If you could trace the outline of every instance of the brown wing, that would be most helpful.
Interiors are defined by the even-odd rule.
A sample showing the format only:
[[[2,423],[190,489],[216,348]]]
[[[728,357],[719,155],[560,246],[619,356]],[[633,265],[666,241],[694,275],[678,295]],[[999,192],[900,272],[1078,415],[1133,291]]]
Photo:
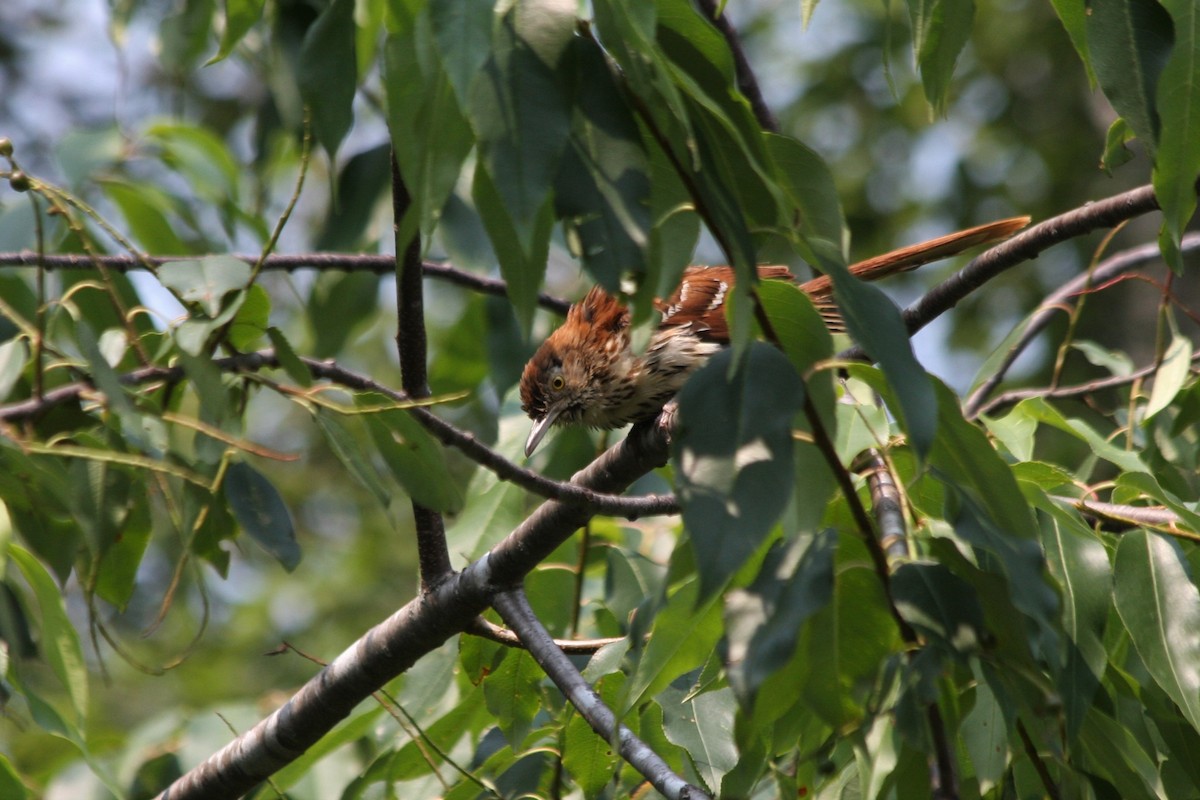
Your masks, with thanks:
[[[708,341],[728,342],[728,329],[723,304],[736,279],[734,268],[727,266],[710,267],[694,266],[686,268],[680,285],[667,300],[656,299],[655,306],[662,314],[661,328],[690,326],[692,332]],[[759,279],[794,280],[794,276],[786,266],[758,266]]]
[[[872,281],[897,273],[911,270],[928,263],[950,257],[970,248],[1006,239],[1029,224],[1030,216],[1002,220],[975,227],[895,250],[854,264],[849,267],[850,272],[863,280]],[[820,276],[801,284],[800,288],[808,293],[828,326],[835,332],[844,332],[844,325],[832,297],[832,284],[828,276]]]

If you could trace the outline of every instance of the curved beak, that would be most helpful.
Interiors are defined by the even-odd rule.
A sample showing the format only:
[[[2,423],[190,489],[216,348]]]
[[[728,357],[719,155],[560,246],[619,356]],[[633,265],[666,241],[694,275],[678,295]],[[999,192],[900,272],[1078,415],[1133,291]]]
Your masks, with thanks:
[[[561,409],[553,408],[549,408],[545,416],[540,419],[534,420],[527,439],[524,450],[526,458],[530,457],[559,415]]]

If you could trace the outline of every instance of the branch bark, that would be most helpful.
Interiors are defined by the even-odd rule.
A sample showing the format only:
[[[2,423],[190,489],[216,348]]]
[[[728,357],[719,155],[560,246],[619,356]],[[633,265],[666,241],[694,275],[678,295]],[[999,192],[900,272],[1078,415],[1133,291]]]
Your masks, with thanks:
[[[300,756],[353,710],[358,703],[453,635],[469,629],[476,617],[491,604],[497,593],[511,589],[591,516],[587,510],[549,500],[484,556],[425,592],[367,633],[307,683],[285,705],[185,775],[158,796],[158,800],[224,800],[241,795]],[[667,440],[654,425],[642,425],[572,478],[572,483],[602,492],[620,491],[646,472],[666,460]]]

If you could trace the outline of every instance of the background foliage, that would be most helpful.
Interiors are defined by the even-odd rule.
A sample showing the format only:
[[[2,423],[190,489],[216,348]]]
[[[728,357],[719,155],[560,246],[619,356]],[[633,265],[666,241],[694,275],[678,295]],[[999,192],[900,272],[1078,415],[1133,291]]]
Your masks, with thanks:
[[[737,50],[689,3],[460,0],[192,0],[168,5],[131,0],[103,9],[111,55],[61,81],[46,63],[73,44],[70,19],[91,6],[8,3],[0,11],[0,133],[10,141],[0,205],[0,251],[81,255],[76,269],[0,271],[0,467],[4,721],[0,741],[0,797],[150,797],[263,717],[328,660],[417,592],[410,500],[444,513],[455,567],[478,558],[519,523],[538,500],[435,441],[379,395],[318,381],[297,355],[329,360],[397,388],[395,279],[366,269],[260,269],[259,253],[393,253],[416,241],[426,257],[507,281],[506,299],[427,281],[429,380],[439,414],[515,461],[527,427],[512,391],[529,349],[558,319],[537,306],[540,288],[575,297],[588,282],[627,290],[639,322],[689,263],[783,263],[833,274],[851,333],[880,363],[834,369],[828,361],[850,341],[825,335],[809,301],[788,286],[760,287],[759,301],[783,348],[756,343],[750,292],[734,294],[735,348],[701,371],[684,391],[672,462],[635,488],[679,492],[683,519],[596,520],[526,577],[525,592],[552,635],[620,638],[578,664],[604,700],[685,779],[727,797],[890,797],[945,796],[1192,797],[1200,780],[1200,599],[1196,585],[1197,407],[1185,239],[1200,163],[1197,13],[1188,0],[1119,2],[732,3],[728,9],[779,129],[738,90]],[[426,656],[255,796],[328,797],[624,796],[652,791],[568,705],[527,653],[465,634]],[[845,279],[845,262],[956,228],[1023,213],[1041,219],[1150,181],[1165,212],[1108,238],[1081,236],[994,282],[909,346],[898,313],[880,292]],[[1144,277],[1073,295],[1013,374],[1038,393],[966,416],[961,398],[990,374],[1042,298],[1107,255],[1156,238],[1164,257]],[[824,428],[842,466],[870,447],[882,453],[901,487],[908,537],[886,560],[856,511],[879,508],[863,479],[829,465],[816,445]],[[599,436],[564,430],[532,465],[562,479],[595,457]],[[232,372],[217,359],[270,346],[279,368]],[[170,256],[154,269],[122,273],[99,255]],[[392,233],[391,153],[411,199]],[[948,266],[897,281],[893,296],[906,301]],[[1071,398],[1051,390],[1111,376],[1114,381]],[[1116,504],[1107,516],[1078,510],[1080,497]],[[83,381],[87,390],[53,405],[42,399]],[[768,458],[746,466],[746,444],[765,444]],[[170,368],[152,381],[129,382],[138,369]]]

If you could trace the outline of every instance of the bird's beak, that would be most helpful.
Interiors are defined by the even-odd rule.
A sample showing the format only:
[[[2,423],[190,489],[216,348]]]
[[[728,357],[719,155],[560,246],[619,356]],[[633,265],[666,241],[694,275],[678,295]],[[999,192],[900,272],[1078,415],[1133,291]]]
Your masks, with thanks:
[[[528,436],[525,447],[525,457],[530,457],[559,415],[560,411],[559,409],[552,408],[547,410],[545,416],[540,419],[534,421]]]

